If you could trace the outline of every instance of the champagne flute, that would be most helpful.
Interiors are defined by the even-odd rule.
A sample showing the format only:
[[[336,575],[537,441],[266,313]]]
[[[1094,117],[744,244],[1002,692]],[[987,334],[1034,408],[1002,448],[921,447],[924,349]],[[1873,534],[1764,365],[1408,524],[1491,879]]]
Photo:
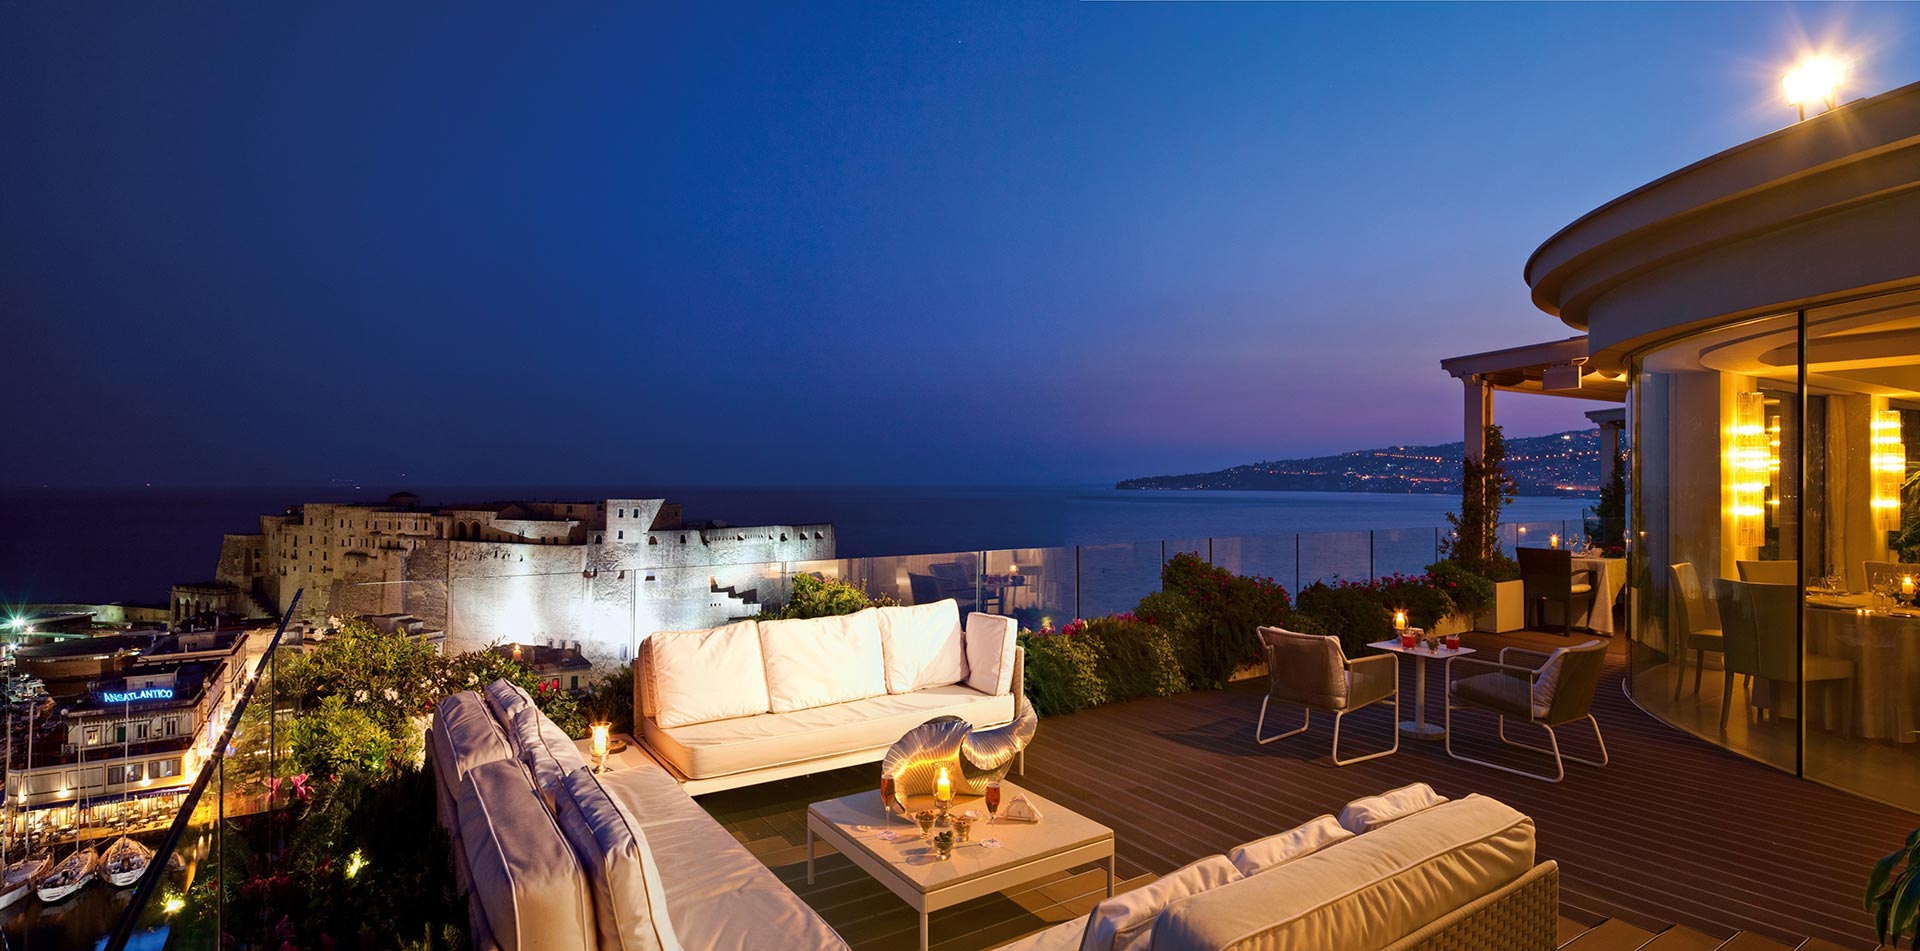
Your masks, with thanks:
[[[891,821],[893,812],[895,792],[895,777],[883,772],[880,788],[882,811],[885,816],[886,828],[877,836],[884,841],[892,841],[897,837],[891,828]]]
[[[985,803],[989,816],[989,824],[994,823],[1001,800],[1001,782],[997,778],[988,782],[985,789]]]

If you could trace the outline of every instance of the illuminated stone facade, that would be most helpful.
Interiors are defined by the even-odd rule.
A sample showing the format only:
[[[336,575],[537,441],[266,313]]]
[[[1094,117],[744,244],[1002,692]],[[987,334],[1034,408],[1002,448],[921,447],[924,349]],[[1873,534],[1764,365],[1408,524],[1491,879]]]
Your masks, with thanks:
[[[630,661],[636,642],[655,630],[707,627],[759,612],[762,604],[784,600],[786,583],[777,563],[833,558],[836,545],[831,524],[738,527],[684,522],[678,505],[659,499],[613,499],[591,502],[525,502],[421,508],[405,494],[383,505],[309,504],[261,518],[261,534],[226,536],[216,581],[276,612],[285,612],[297,591],[306,590],[296,619],[321,624],[329,617],[407,613],[446,632],[446,650],[463,651],[508,642],[578,647],[596,666]]]

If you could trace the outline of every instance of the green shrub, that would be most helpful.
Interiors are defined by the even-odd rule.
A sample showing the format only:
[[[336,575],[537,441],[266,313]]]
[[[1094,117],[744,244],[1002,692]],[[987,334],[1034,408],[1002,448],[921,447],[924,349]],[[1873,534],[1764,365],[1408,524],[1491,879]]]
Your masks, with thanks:
[[[1393,637],[1391,614],[1376,599],[1376,594],[1363,585],[1344,583],[1329,585],[1323,582],[1316,582],[1300,592],[1298,613],[1314,615],[1323,626],[1322,633],[1340,638],[1343,649],[1351,659],[1371,654],[1367,644]]]
[[[786,605],[778,611],[759,614],[760,620],[807,619],[851,614],[870,607],[894,605],[891,598],[870,598],[862,586],[834,579],[822,579],[809,574],[793,575],[791,595]]]
[[[1127,614],[1077,622],[1068,629],[1071,636],[1088,639],[1098,647],[1097,668],[1108,703],[1154,696],[1171,696],[1189,690],[1175,647],[1176,638],[1171,632]]]
[[[591,720],[608,722],[614,735],[633,733],[634,677],[632,665],[622,664],[614,671],[594,684],[582,706]]]
[[[1092,639],[1048,630],[1020,633],[1019,642],[1025,651],[1025,691],[1029,701],[1041,717],[1060,715],[1100,705],[1108,701],[1099,672],[1100,655],[1098,646]]]
[[[1378,604],[1390,614],[1395,611],[1406,611],[1410,626],[1431,630],[1438,622],[1454,613],[1455,607],[1445,590],[1426,576],[1411,576],[1397,574],[1362,583],[1354,583],[1354,587],[1364,587]]]
[[[1141,600],[1134,613],[1141,619],[1173,632],[1185,679],[1194,687],[1222,688],[1238,668],[1258,661],[1261,655],[1257,627],[1285,625],[1291,607],[1286,589],[1269,578],[1243,577],[1210,564],[1191,553],[1179,553],[1162,566],[1162,590]]]
[[[1494,604],[1495,590],[1493,582],[1464,568],[1451,560],[1444,560],[1428,566],[1429,583],[1442,591],[1453,605],[1453,615],[1469,620]]]
[[[397,737],[360,705],[350,705],[347,697],[335,695],[324,699],[318,708],[293,719],[287,726],[291,750],[293,772],[319,776],[389,773],[413,762],[412,732]]]

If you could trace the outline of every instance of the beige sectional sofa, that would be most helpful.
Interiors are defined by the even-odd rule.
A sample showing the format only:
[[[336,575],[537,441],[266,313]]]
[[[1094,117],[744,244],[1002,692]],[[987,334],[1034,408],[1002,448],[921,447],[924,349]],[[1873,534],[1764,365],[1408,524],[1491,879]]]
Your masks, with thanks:
[[[525,693],[500,680],[483,691],[455,694],[440,702],[428,732],[440,821],[452,838],[456,881],[468,894],[473,944],[482,951],[804,948],[847,949],[839,935],[694,802],[676,779],[651,762],[596,776],[570,740],[535,708]]]
[[[1244,845],[1228,856],[1208,856],[1151,884],[1108,900],[1091,913],[1007,945],[1002,951],[1273,951],[1403,951],[1471,948],[1549,951],[1555,947],[1559,876],[1554,862],[1535,863],[1535,828],[1530,818],[1495,800],[1475,795],[1445,802],[1420,785],[1351,804],[1338,819],[1327,815],[1292,831]]]
[[[950,599],[926,605],[872,608],[844,616],[802,620],[742,621],[707,630],[652,633],[635,658],[635,731],[650,755],[671,772],[689,794],[698,794],[881,760],[888,748],[911,729],[937,716],[956,715],[982,730],[1011,723],[1023,698],[1023,654],[1017,646],[1017,623],[1010,618],[973,612],[962,625],[957,603]]]

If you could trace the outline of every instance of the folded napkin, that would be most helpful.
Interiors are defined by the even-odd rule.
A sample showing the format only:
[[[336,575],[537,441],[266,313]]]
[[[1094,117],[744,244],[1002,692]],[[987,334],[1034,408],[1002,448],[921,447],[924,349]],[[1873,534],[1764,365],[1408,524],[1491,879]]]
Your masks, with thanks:
[[[1008,805],[1003,815],[1007,820],[1038,823],[1041,818],[1041,814],[1030,800],[1025,795],[1018,795]]]

